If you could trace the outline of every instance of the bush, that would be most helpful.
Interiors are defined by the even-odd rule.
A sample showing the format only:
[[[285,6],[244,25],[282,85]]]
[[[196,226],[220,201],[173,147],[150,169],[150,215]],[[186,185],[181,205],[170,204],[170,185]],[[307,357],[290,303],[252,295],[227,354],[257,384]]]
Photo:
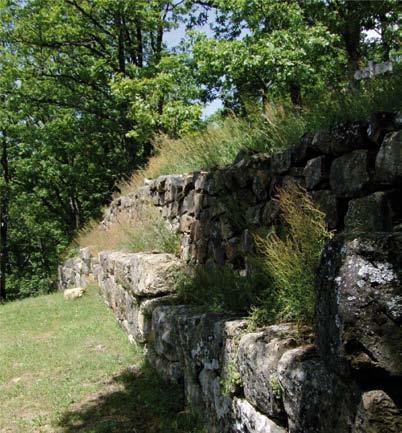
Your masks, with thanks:
[[[292,320],[311,323],[314,317],[315,305],[315,291],[314,284],[316,271],[324,245],[331,235],[325,224],[325,215],[315,207],[312,201],[304,189],[296,185],[292,185],[279,191],[278,198],[286,233],[282,238],[274,233],[265,238],[261,236],[257,238],[257,243],[263,256],[263,263],[272,285],[267,289],[261,299],[261,305],[253,310],[251,317],[255,322],[271,322],[273,318],[277,320]]]
[[[157,208],[150,204],[146,204],[138,208],[131,215],[125,214],[120,215],[118,221],[109,226],[107,230],[95,224],[82,231],[77,241],[81,247],[90,247],[95,253],[104,250],[117,250],[129,252],[150,252],[154,251],[178,254],[180,245],[178,235],[169,227]]]

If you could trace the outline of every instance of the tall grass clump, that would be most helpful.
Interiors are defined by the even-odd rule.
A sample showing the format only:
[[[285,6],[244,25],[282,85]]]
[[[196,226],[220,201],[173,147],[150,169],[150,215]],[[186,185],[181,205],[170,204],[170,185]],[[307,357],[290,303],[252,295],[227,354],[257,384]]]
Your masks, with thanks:
[[[116,250],[128,252],[152,252],[154,251],[178,254],[180,245],[177,233],[171,229],[161,215],[160,211],[151,204],[145,204],[136,208],[130,215],[126,213],[122,213],[116,222],[112,224],[106,229],[97,224],[90,225],[80,233],[76,242],[81,247],[88,247],[95,253],[104,250]]]
[[[263,265],[271,281],[270,286],[261,298],[261,305],[253,310],[251,318],[257,322],[271,322],[275,320],[288,320],[311,323],[314,317],[315,305],[315,291],[314,284],[316,271],[324,245],[331,236],[325,223],[325,216],[314,204],[304,189],[296,185],[292,185],[279,191],[278,198],[286,234],[281,237],[274,233],[264,237],[258,236],[256,240],[263,257]]]
[[[271,154],[298,142],[304,131],[304,122],[298,114],[286,109],[280,104],[276,105],[272,104],[266,106],[263,112],[251,113],[248,117],[240,118],[233,115],[225,118],[212,121],[203,129],[196,133],[186,135],[176,140],[165,135],[159,135],[154,140],[154,153],[145,169],[134,172],[131,179],[119,188],[122,193],[131,191],[138,187],[144,178],[154,178],[161,175],[186,173],[198,170],[208,170],[212,168],[232,163],[241,150],[247,150],[255,152],[266,152]]]

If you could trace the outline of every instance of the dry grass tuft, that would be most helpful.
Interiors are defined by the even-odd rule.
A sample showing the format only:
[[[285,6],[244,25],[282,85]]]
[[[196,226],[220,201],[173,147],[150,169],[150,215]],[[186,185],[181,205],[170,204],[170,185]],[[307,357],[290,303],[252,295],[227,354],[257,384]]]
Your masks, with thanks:
[[[144,204],[143,206],[136,209],[130,214],[126,213],[119,215],[118,221],[112,224],[106,229],[97,224],[93,223],[80,233],[77,240],[77,244],[81,247],[89,247],[94,255],[103,250],[116,250],[130,252],[152,252],[154,251],[178,254],[179,250],[179,237],[168,225],[161,215],[159,210],[150,204]]]

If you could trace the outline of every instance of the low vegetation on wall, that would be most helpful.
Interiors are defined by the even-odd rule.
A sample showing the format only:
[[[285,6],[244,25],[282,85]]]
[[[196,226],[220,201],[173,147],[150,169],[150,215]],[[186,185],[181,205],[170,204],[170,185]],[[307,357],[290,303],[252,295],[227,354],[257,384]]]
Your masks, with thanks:
[[[74,245],[89,246],[94,254],[104,250],[115,250],[133,252],[152,252],[154,251],[178,254],[180,246],[179,236],[168,226],[158,210],[151,204],[146,202],[141,204],[131,211],[130,215],[126,214],[121,215],[116,223],[111,225],[106,231],[96,221],[82,231]]]
[[[252,318],[258,322],[269,322],[275,320],[287,321],[288,320],[312,323],[314,319],[316,299],[314,283],[321,255],[326,243],[330,239],[331,235],[325,220],[325,214],[319,210],[307,192],[297,185],[292,185],[279,191],[278,195],[279,207],[282,214],[283,226],[283,236],[271,232],[267,237],[258,236],[257,241],[262,257],[263,266],[270,278],[271,284],[260,298],[261,306],[257,306],[253,309]]]

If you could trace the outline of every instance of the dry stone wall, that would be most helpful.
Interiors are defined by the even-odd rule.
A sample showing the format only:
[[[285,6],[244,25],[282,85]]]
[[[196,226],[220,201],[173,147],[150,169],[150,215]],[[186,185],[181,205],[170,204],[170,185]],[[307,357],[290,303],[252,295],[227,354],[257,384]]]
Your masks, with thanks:
[[[233,165],[215,170],[180,176],[165,176],[146,182],[137,192],[114,201],[105,215],[103,224],[105,228],[117,220],[122,212],[133,212],[141,203],[151,200],[182,237],[182,258],[204,263],[230,264],[238,268],[244,267],[244,254],[253,250],[251,231],[263,225],[276,224],[279,207],[274,199],[276,188],[293,181],[305,186],[326,213],[328,224],[339,232],[325,249],[317,276],[317,298],[316,325],[314,329],[290,323],[269,326],[252,332],[245,321],[233,314],[202,311],[193,306],[180,305],[174,291],[174,274],[181,271],[186,261],[169,254],[102,252],[94,258],[86,248],[59,268],[60,289],[86,284],[90,278],[95,278],[107,303],[132,341],[145,345],[148,359],[166,379],[182,384],[188,405],[203,416],[210,433],[400,433],[402,429],[402,230],[401,222],[402,164],[402,121],[399,115],[382,113],[374,116],[370,122],[345,125],[304,138],[300,146],[269,158],[265,155],[242,155]]]
[[[245,266],[244,257],[254,249],[252,233],[257,228],[278,223],[278,205],[274,198],[279,187],[296,182],[305,187],[322,210],[326,213],[328,225],[331,229],[363,231],[386,231],[402,223],[402,202],[400,196],[400,188],[402,176],[401,148],[402,138],[402,114],[377,113],[370,121],[341,125],[328,131],[321,131],[311,136],[304,136],[299,146],[274,155],[240,153],[234,164],[206,172],[196,172],[184,175],[169,175],[146,181],[136,192],[116,199],[106,212],[102,224],[106,227],[117,220],[122,213],[129,213],[145,201],[151,201],[182,237],[181,257],[200,263],[230,264],[240,269]]]

